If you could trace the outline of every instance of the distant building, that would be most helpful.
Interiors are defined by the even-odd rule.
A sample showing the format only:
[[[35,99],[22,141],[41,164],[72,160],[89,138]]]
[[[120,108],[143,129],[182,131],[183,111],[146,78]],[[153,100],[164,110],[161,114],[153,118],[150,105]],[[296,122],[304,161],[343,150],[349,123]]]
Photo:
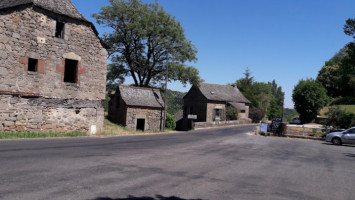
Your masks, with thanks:
[[[184,99],[183,115],[184,119],[184,125],[188,124],[187,123],[187,119],[189,115],[194,115],[198,118],[193,120],[195,122],[210,122],[224,120],[226,119],[226,109],[228,106],[232,106],[240,110],[239,117],[241,119],[247,119],[249,116],[249,107],[250,101],[246,99],[236,86],[228,85],[219,85],[213,84],[201,83],[199,87],[193,86],[185,96]],[[184,127],[188,129],[192,127],[190,127]],[[189,124],[186,126],[190,126]]]
[[[107,60],[108,54],[99,38],[98,33],[93,24],[83,17],[70,0],[0,0],[0,7],[0,132],[71,132],[75,131],[95,133],[103,129],[104,111],[102,103],[105,98]]]
[[[136,130],[149,131],[158,131],[163,128],[164,106],[163,100],[160,93],[159,89],[146,88],[121,85],[119,85],[113,97],[109,103],[109,112],[108,117],[110,121],[117,123],[126,127],[130,129]]]

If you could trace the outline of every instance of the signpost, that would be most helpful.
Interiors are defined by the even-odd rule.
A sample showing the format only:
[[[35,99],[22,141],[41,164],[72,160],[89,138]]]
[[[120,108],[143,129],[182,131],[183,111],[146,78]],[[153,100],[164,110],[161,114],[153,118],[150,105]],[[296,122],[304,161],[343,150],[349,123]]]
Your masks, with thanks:
[[[281,118],[276,117],[272,119],[271,127],[271,131],[274,133],[280,133],[280,131],[281,125],[280,127],[282,120],[282,118]]]

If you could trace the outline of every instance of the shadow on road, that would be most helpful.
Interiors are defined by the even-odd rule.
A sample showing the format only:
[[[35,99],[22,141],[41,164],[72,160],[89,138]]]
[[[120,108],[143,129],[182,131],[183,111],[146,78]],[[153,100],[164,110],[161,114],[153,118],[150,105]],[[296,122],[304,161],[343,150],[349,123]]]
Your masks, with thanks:
[[[338,147],[350,147],[354,148],[355,146],[355,145],[347,144],[341,144],[343,145],[338,145]],[[327,143],[325,142],[321,144],[327,145],[334,146],[335,146],[335,145],[331,143]]]
[[[103,197],[99,197],[92,200],[203,200],[201,199],[185,199],[173,196],[171,197],[165,197],[161,195],[156,195],[156,197],[139,197],[129,196],[126,198],[115,198]]]

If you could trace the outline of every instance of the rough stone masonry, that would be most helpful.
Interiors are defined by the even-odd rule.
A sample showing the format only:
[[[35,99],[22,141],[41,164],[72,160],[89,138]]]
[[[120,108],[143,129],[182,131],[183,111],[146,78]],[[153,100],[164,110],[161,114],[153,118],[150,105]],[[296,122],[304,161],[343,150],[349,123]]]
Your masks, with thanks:
[[[6,5],[6,1],[11,4],[12,0],[1,0],[0,5],[0,132],[72,132],[76,131],[94,133],[103,129],[104,113],[103,103],[105,96],[107,52],[97,35],[95,27],[80,14],[69,0],[63,0],[23,1],[27,3],[16,5]]]

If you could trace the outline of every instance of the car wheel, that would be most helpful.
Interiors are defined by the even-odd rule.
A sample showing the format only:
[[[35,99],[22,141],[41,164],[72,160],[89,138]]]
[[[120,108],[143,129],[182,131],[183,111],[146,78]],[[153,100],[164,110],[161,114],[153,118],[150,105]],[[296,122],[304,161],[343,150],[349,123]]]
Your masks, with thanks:
[[[340,138],[333,138],[332,141],[333,144],[336,145],[341,145],[342,143]]]

